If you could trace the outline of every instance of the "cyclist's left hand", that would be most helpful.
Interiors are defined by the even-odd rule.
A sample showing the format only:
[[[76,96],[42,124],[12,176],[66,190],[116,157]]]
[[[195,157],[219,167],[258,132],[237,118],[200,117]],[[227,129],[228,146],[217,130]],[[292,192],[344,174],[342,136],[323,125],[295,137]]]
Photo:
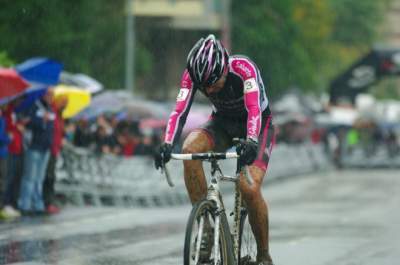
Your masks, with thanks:
[[[240,157],[240,162],[245,165],[249,165],[253,163],[255,160],[257,156],[258,143],[255,141],[251,139],[246,139],[248,140],[241,140],[239,144],[236,147],[236,151]]]

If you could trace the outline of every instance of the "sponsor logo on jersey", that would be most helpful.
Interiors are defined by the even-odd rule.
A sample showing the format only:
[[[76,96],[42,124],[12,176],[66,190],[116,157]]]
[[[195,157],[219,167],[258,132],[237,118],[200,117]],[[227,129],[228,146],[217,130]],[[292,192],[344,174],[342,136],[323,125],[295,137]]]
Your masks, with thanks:
[[[250,122],[249,120],[250,126],[249,131],[249,135],[256,135],[256,132],[257,130],[260,117],[258,114],[257,116],[255,116],[251,117]]]
[[[237,67],[242,70],[245,74],[247,78],[251,77],[252,75],[251,70],[245,65],[243,63],[237,62],[236,64],[236,68]]]
[[[181,88],[177,97],[177,100],[178,102],[185,101],[189,93],[189,89],[185,88]]]
[[[244,81],[244,93],[249,93],[255,91],[259,90],[258,89],[258,85],[255,79],[256,78],[251,78]]]
[[[189,82],[187,80],[183,80],[181,84],[181,87],[184,88],[185,86],[185,88],[189,86]]]
[[[167,124],[166,131],[166,135],[165,140],[170,143],[173,141],[173,135],[174,137],[173,133],[175,132],[171,131],[173,127],[173,121],[172,117],[170,117],[168,122]]]

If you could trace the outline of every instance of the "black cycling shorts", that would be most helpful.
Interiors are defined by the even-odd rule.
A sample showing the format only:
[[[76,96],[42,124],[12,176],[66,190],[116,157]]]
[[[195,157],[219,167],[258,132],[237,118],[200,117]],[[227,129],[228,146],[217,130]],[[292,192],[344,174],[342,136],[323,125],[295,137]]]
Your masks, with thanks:
[[[216,152],[225,152],[233,146],[232,139],[237,138],[245,139],[247,135],[247,119],[234,119],[215,115],[211,116],[210,120],[197,129],[195,130],[200,130],[206,133],[213,149],[212,150]],[[274,127],[272,123],[272,115],[265,115],[262,119],[262,124],[260,134],[258,138],[258,154],[256,159],[252,165],[256,166],[266,171],[272,150],[275,143],[275,136]]]

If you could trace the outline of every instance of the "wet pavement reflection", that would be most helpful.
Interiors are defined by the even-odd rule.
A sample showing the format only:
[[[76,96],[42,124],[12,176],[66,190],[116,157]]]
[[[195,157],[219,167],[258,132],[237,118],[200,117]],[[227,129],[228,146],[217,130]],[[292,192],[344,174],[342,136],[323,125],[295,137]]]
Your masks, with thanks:
[[[163,223],[152,226],[142,226],[131,229],[127,229],[115,230],[102,233],[90,234],[86,235],[82,234],[64,237],[60,239],[28,240],[15,241],[11,240],[4,240],[0,241],[0,258],[1,264],[19,263],[23,262],[34,261],[49,264],[59,264],[59,260],[76,255],[84,255],[88,253],[104,253],[111,249],[121,247],[130,244],[134,244],[150,237],[156,238],[181,232],[183,226],[174,224],[161,224]],[[96,259],[94,254],[94,259],[91,259],[90,264],[129,264],[133,263],[134,259],[127,261],[116,261],[117,257],[112,257],[100,259]],[[35,223],[39,219],[30,219]]]

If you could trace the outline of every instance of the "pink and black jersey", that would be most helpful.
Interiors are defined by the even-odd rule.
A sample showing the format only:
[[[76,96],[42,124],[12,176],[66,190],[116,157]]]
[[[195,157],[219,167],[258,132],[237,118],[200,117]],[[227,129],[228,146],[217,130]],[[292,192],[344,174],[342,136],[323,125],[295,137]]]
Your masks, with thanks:
[[[204,88],[200,87],[193,83],[187,70],[184,71],[181,81],[175,109],[171,114],[168,123],[165,138],[166,143],[174,143],[178,140],[184,125],[192,103],[195,94],[198,90],[202,93],[209,99],[213,106],[213,115],[216,115],[238,120],[239,119],[247,120],[247,138],[257,139],[260,132],[262,118],[271,114],[269,107],[265,89],[259,70],[255,64],[248,58],[241,55],[229,56],[229,72],[223,89],[217,93],[207,94]]]

